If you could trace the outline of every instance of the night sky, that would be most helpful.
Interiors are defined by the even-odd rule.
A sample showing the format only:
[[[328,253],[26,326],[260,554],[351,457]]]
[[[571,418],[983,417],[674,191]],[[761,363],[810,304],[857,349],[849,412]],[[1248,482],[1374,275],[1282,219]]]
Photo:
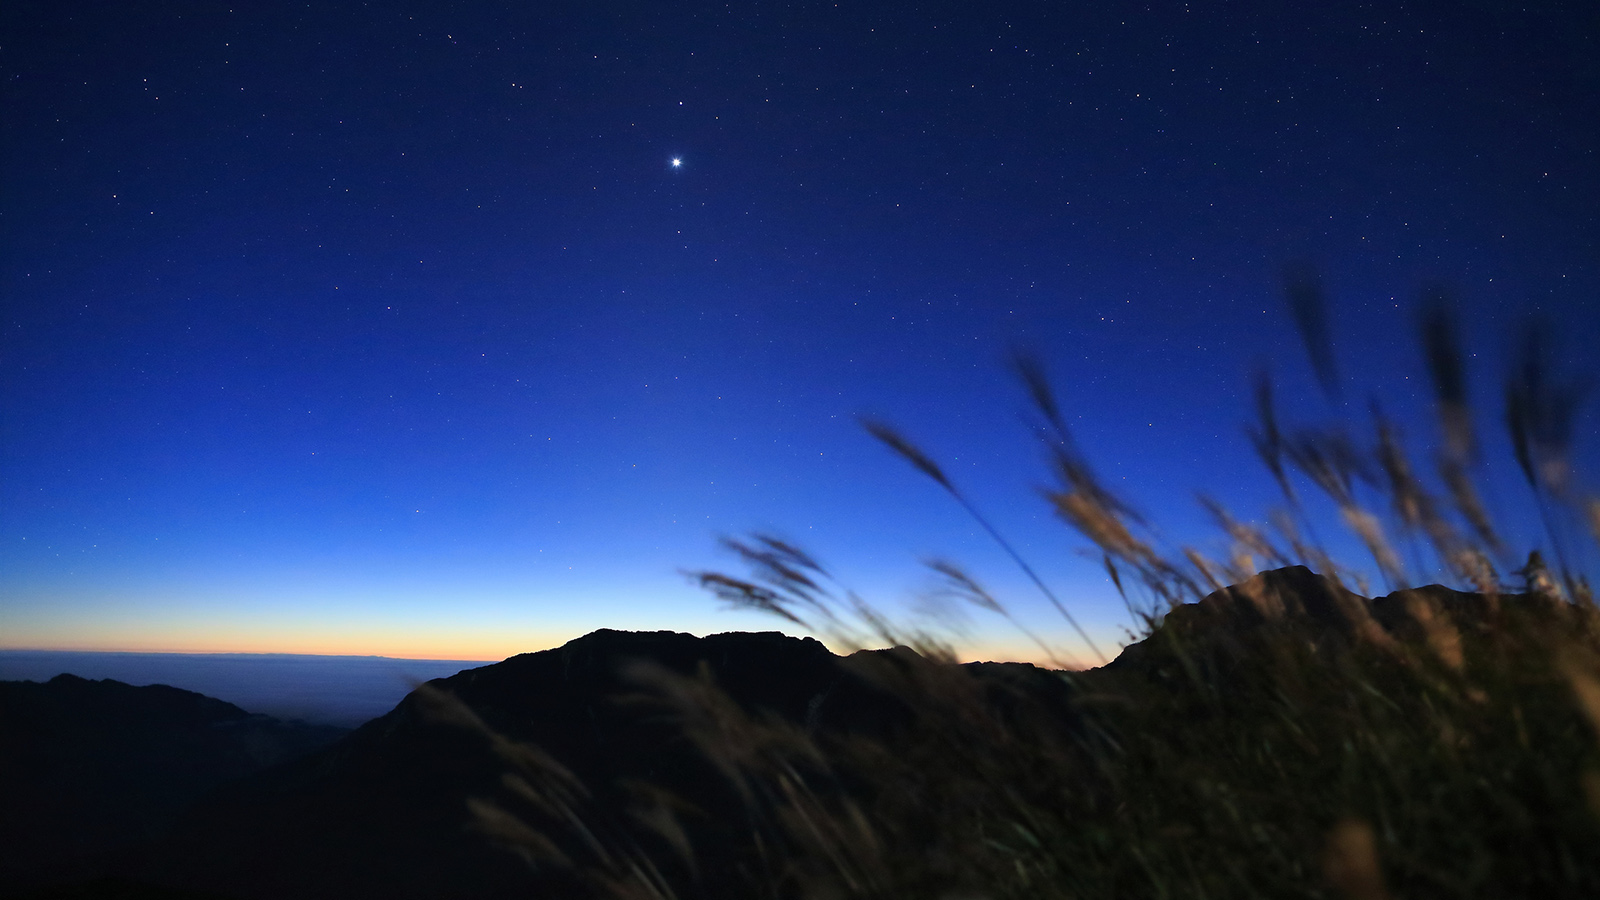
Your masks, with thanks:
[[[889,418],[936,456],[1107,645],[1128,619],[1098,565],[1037,495],[1047,476],[1005,353],[1028,346],[1047,361],[1079,442],[1107,480],[1175,537],[1210,534],[1192,496],[1201,489],[1256,515],[1274,495],[1245,438],[1252,370],[1270,364],[1292,419],[1362,418],[1375,390],[1420,446],[1430,440],[1426,375],[1414,352],[1418,295],[1430,283],[1452,284],[1489,424],[1509,338],[1529,314],[1556,324],[1562,362],[1592,371],[1600,280],[1600,16],[1591,2],[1253,3],[138,3],[8,0],[0,11],[0,254],[0,647],[295,652],[487,659],[551,646],[598,627],[706,632],[777,627],[778,621],[724,610],[679,571],[731,565],[715,538],[765,528],[799,540],[866,598],[900,611],[928,586],[919,558],[956,558],[1069,652],[1070,634],[958,505],[861,431],[858,414]],[[1345,400],[1319,393],[1281,296],[1283,267],[1299,261],[1323,273]],[[970,652],[991,657],[1032,653],[1014,633],[975,618]],[[1596,417],[1584,413],[1577,442],[1592,457]],[[1516,507],[1516,480],[1504,478],[1494,502]]]

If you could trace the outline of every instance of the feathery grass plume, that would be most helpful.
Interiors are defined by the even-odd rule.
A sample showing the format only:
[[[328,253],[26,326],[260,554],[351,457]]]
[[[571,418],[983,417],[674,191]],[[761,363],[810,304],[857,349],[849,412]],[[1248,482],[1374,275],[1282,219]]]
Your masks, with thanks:
[[[477,713],[452,694],[424,683],[414,690],[424,715],[436,722],[458,728],[482,738],[509,769],[502,776],[502,789],[522,805],[518,812],[498,800],[475,796],[464,799],[474,827],[494,842],[536,868],[550,867],[573,874],[596,895],[629,900],[676,900],[677,894],[650,855],[626,829],[609,820],[594,806],[592,792],[570,769],[533,743],[512,740],[487,724]],[[652,828],[672,846],[670,829]],[[581,851],[584,859],[575,858],[574,851]]]
[[[1373,406],[1371,444],[1338,427],[1280,427],[1263,379],[1250,440],[1288,502],[1257,526],[1202,496],[1224,544],[1215,558],[1189,545],[1173,549],[1094,476],[1036,359],[1013,361],[1035,408],[1053,487],[1040,492],[1060,517],[1086,537],[1141,632],[1113,663],[1092,670],[1056,672],[1015,664],[957,664],[948,644],[889,619],[839,583],[803,549],[768,534],[723,541],[749,574],[694,573],[715,596],[810,629],[892,649],[854,652],[839,670],[884,704],[857,720],[791,719],[742,707],[704,669],[693,677],[640,665],[631,677],[672,712],[685,735],[744,804],[748,857],[761,863],[738,877],[708,871],[676,803],[641,789],[630,832],[582,810],[587,794],[541,757],[505,749],[526,814],[495,805],[477,813],[485,828],[531,856],[553,853],[500,812],[582,830],[554,850],[591,861],[597,894],[611,897],[812,898],[1181,898],[1600,897],[1600,610],[1574,587],[1588,584],[1575,572],[1560,591],[1534,547],[1518,593],[1501,585],[1493,562],[1513,537],[1492,527],[1470,479],[1477,446],[1451,320],[1430,312],[1421,331],[1443,429],[1438,485],[1427,485],[1410,463],[1402,427]],[[1524,371],[1513,378],[1507,422],[1538,488],[1560,472],[1545,465],[1570,439],[1550,422],[1571,414],[1565,395]],[[1397,590],[1374,599],[1349,590],[1370,566],[1341,566],[1317,540],[1293,482],[1304,478],[1327,496]],[[935,461],[892,427],[871,421],[867,431],[953,496],[1043,589],[1044,585]],[[1436,584],[1414,587],[1387,535],[1426,534],[1443,579],[1475,593]],[[1007,606],[957,563],[930,561],[946,592],[978,610],[1008,618]],[[677,882],[637,849],[649,838],[704,877]],[[1600,540],[1600,500],[1583,509]]]
[[[1445,458],[1440,461],[1441,475],[1458,510],[1473,528],[1478,536],[1490,550],[1498,554],[1503,552],[1505,546],[1493,524],[1492,519],[1478,494],[1466,465],[1455,459]]]
[[[1301,429],[1286,442],[1285,453],[1295,468],[1305,475],[1335,503],[1344,524],[1362,540],[1390,587],[1400,587],[1406,579],[1398,556],[1388,542],[1380,520],[1357,501],[1355,492],[1357,481],[1371,485],[1378,484],[1373,468],[1342,429]]]
[[[691,875],[697,879],[700,875],[698,860],[691,840],[682,823],[682,816],[700,814],[700,809],[682,798],[651,783],[635,779],[627,779],[620,784],[634,799],[627,813],[631,819],[656,836],[677,855]]]
[[[1108,575],[1124,597],[1133,583],[1195,601],[1149,622],[1149,636],[1112,666],[1073,677],[1077,709],[1064,744],[1034,743],[1050,762],[1042,771],[1024,763],[1013,743],[966,740],[961,754],[920,756],[910,769],[901,744],[849,759],[871,796],[859,808],[880,847],[875,888],[843,896],[924,896],[928,865],[907,821],[925,818],[938,788],[961,783],[968,768],[995,774],[970,788],[970,800],[1003,815],[940,821],[949,835],[977,826],[979,843],[956,842],[971,877],[938,882],[993,897],[1327,896],[1323,884],[1348,897],[1550,895],[1600,889],[1600,867],[1582,862],[1600,846],[1600,820],[1574,799],[1572,774],[1597,751],[1592,736],[1575,728],[1592,683],[1557,664],[1551,650],[1600,652],[1597,615],[1552,596],[1502,595],[1488,557],[1492,548],[1457,531],[1407,462],[1398,428],[1375,410],[1376,446],[1369,457],[1340,430],[1306,429],[1257,441],[1327,493],[1391,580],[1405,577],[1377,517],[1357,493],[1375,491],[1402,526],[1426,532],[1447,571],[1487,593],[1471,596],[1431,587],[1369,601],[1328,582],[1284,581],[1221,567],[1190,547],[1171,562],[1132,529],[1074,448],[1053,449],[1049,459],[1063,487],[1047,494],[1063,517],[1097,544]],[[1350,574],[1300,538],[1287,512],[1271,516],[1278,541],[1203,498],[1240,565],[1316,558],[1327,575]],[[916,712],[913,721],[942,734],[931,746],[971,732],[972,721],[953,714],[965,694],[931,678],[883,679]],[[941,568],[980,609],[1001,605],[964,572]],[[1054,431],[1062,420],[1035,367],[1028,387]],[[1028,809],[1009,806],[1008,788],[1028,784],[1049,799]],[[910,809],[889,801],[904,791],[919,799]],[[1222,591],[1218,570],[1240,583]]]
[[[1066,664],[1056,650],[1031,629],[1018,620],[1010,611],[961,566],[949,560],[941,559],[932,559],[924,562],[927,567],[941,577],[942,581],[938,596],[955,598],[971,605],[1000,616],[1039,647],[1044,654],[1044,658],[1059,668],[1066,668]]]
[[[1194,568],[1201,576],[1212,592],[1224,589],[1226,585],[1219,580],[1216,573],[1219,567],[1193,548],[1185,547],[1183,551],[1185,557]]]
[[[1044,494],[1052,503],[1061,518],[1096,544],[1107,554],[1135,565],[1154,562],[1155,554],[1147,544],[1137,539],[1111,509],[1096,501],[1093,491],[1070,488],[1062,491],[1048,491]]]
[[[1475,461],[1478,450],[1468,398],[1465,373],[1452,297],[1442,286],[1432,286],[1425,294],[1422,306],[1421,327],[1424,354],[1434,390],[1435,401],[1443,438],[1442,452],[1466,462]]]
[[[1465,659],[1460,632],[1450,620],[1436,597],[1432,594],[1418,591],[1403,591],[1398,593],[1403,599],[1405,612],[1423,629],[1427,645],[1438,659],[1458,673],[1465,667]]]
[[[1424,353],[1434,392],[1435,406],[1443,440],[1435,456],[1436,467],[1457,510],[1491,552],[1499,554],[1504,548],[1469,473],[1477,461],[1479,449],[1469,401],[1464,367],[1452,297],[1443,288],[1433,287],[1425,294],[1421,319],[1421,335]]]
[[[1506,385],[1506,420],[1517,462],[1534,491],[1548,491],[1559,497],[1565,495],[1570,483],[1570,452],[1575,415],[1584,390],[1578,383],[1553,381],[1548,370],[1549,360],[1548,339],[1543,328],[1531,322],[1525,330],[1519,359]]]
[[[701,587],[711,591],[732,607],[752,609],[773,614],[793,623],[809,629],[815,627],[810,622],[791,612],[787,603],[777,592],[745,580],[733,578],[716,572],[687,573],[696,580]]]
[[[1378,441],[1377,459],[1386,480],[1384,487],[1392,497],[1394,513],[1405,528],[1414,530],[1426,528],[1438,519],[1435,501],[1414,473],[1413,469],[1399,441],[1394,423],[1385,416],[1375,397],[1371,403],[1371,412]]]
[[[1296,497],[1288,478],[1284,462],[1284,439],[1279,428],[1273,396],[1273,385],[1269,374],[1263,369],[1257,372],[1254,378],[1255,407],[1260,428],[1252,426],[1247,428],[1247,434],[1258,457],[1268,469],[1288,502],[1296,503]]]
[[[1054,392],[1041,359],[1034,353],[1017,348],[1011,352],[1010,361],[1014,371],[1025,387],[1034,406],[1043,416],[1052,429],[1054,437],[1064,447],[1076,454],[1070,432],[1066,425]]]
[[[866,431],[959,499],[960,493],[938,465],[929,456],[903,436],[897,429],[881,421],[864,418],[859,422]]]
[[[1576,382],[1554,380],[1549,371],[1549,353],[1545,329],[1535,321],[1526,325],[1519,357],[1506,383],[1505,417],[1515,457],[1533,494],[1549,543],[1556,555],[1560,579],[1570,597],[1580,593],[1577,575],[1571,568],[1565,540],[1553,517],[1549,501],[1567,504],[1578,502],[1571,489],[1571,448],[1574,419],[1585,387]]]
[[[1331,557],[1327,551],[1319,544],[1303,539],[1290,513],[1282,509],[1273,509],[1268,516],[1271,527],[1288,545],[1290,549],[1285,566],[1298,562],[1307,565],[1312,569],[1338,579],[1344,567]],[[1252,572],[1245,572],[1241,577],[1248,577]],[[1297,510],[1305,518],[1304,510]]]
[[[1482,590],[1486,580],[1479,576],[1480,558],[1445,515],[1440,502],[1415,474],[1399,439],[1396,426],[1384,414],[1375,400],[1372,409],[1378,439],[1377,458],[1386,478],[1385,488],[1392,499],[1393,511],[1403,530],[1408,532],[1421,531],[1427,538],[1445,572]],[[1418,575],[1426,570],[1419,565]]]
[[[1286,266],[1284,273],[1285,297],[1318,381],[1330,401],[1336,402],[1342,397],[1328,320],[1326,296],[1318,272],[1308,264],[1301,262]]]
[[[1141,629],[1144,634],[1154,630],[1160,619],[1163,611],[1151,608],[1147,605],[1136,604],[1124,584],[1119,567],[1109,554],[1102,552],[1101,557],[1103,567],[1123,603],[1133,625]]]
[[[1086,458],[1078,449],[1059,407],[1044,364],[1036,354],[1018,349],[1012,352],[1010,359],[1013,370],[1022,382],[1035,408],[1044,418],[1049,429],[1035,429],[1036,435],[1046,449],[1053,468],[1064,485],[1069,485],[1072,491],[1084,493],[1092,504],[1119,518],[1125,518],[1140,526],[1145,524],[1141,516],[1114,494],[1101,486]]]
[[[1196,578],[1156,553],[1149,542],[1134,535],[1135,528],[1148,532],[1150,526],[1139,513],[1101,483],[1085,456],[1076,448],[1057,405],[1042,363],[1034,356],[1019,353],[1013,354],[1013,365],[1050,429],[1035,429],[1044,446],[1059,487],[1039,491],[1061,519],[1099,547],[1119,592],[1137,620],[1153,622],[1178,603],[1201,596]],[[1143,606],[1135,606],[1122,583],[1113,559],[1130,568],[1154,602]],[[1206,579],[1202,571],[1198,580]]]
[[[708,667],[702,664],[693,677],[680,675],[646,659],[630,663],[624,672],[625,678],[650,691],[678,716],[685,735],[699,747],[749,805],[769,786],[754,776],[770,776],[798,763],[826,768],[826,756],[802,730],[777,718],[751,716],[718,687]]]
[[[930,457],[892,426],[877,420],[862,418],[861,423],[870,434],[943,487],[1004,551],[1047,599],[1062,618],[1067,622],[1102,663],[1109,660],[1066,606],[1037,574],[1027,562],[964,494],[953,483]],[[1046,392],[1045,398],[1053,410],[1053,402]]]
[[[1292,465],[1308,478],[1341,508],[1355,505],[1355,485],[1358,480],[1371,484],[1376,481],[1363,456],[1343,428],[1305,428],[1296,431],[1285,443],[1285,454]]]
[[[748,542],[726,536],[719,541],[723,548],[736,556],[754,571],[755,582],[708,571],[686,572],[687,576],[734,608],[744,608],[772,614],[805,628],[846,637],[851,629],[835,612],[837,597],[823,585],[833,580],[829,573],[807,553],[790,542],[770,534],[754,534]]]
[[[1236,565],[1234,570],[1227,572],[1233,581],[1241,581],[1250,577],[1257,570],[1253,560],[1258,556],[1274,567],[1282,567],[1294,564],[1293,557],[1279,549],[1261,530],[1238,520],[1216,499],[1208,495],[1200,495],[1197,500],[1208,512],[1213,520],[1235,544],[1235,559],[1248,560],[1247,571],[1243,571]]]
[[[877,739],[813,733],[771,716],[753,716],[731,703],[704,672],[694,679],[641,665],[634,677],[660,691],[679,712],[687,735],[746,798],[752,828],[777,864],[772,876],[778,896],[906,896],[907,880],[925,887],[917,896],[950,885],[948,867],[972,864],[973,846],[954,854],[938,849],[960,797],[986,793],[977,786],[994,775],[988,753],[1011,740],[976,691],[978,687],[959,667],[901,650],[857,653],[843,663],[905,704],[904,721],[914,736],[888,745]],[[938,811],[944,821],[930,831],[929,811]],[[847,773],[858,787],[854,791],[840,789]],[[970,888],[982,883],[962,876]],[[953,829],[965,839],[971,832]]]
[[[1407,580],[1399,557],[1388,540],[1379,517],[1353,504],[1340,510],[1342,518],[1349,528],[1358,535],[1371,554],[1380,571],[1392,589],[1403,587]]]

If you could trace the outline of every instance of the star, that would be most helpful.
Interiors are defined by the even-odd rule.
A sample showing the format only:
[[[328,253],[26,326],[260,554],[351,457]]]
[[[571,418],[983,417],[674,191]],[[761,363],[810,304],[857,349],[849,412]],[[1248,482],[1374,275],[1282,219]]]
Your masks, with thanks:
[[[672,158],[670,163],[673,168],[681,168],[682,164],[682,160],[678,157]]]

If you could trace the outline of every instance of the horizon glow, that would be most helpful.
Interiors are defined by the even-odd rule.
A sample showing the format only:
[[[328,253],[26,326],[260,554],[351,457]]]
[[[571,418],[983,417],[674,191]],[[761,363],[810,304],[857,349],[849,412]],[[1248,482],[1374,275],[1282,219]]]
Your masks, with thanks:
[[[1048,364],[1075,438],[1103,479],[1159,525],[1172,544],[1217,547],[1196,491],[1258,520],[1278,498],[1241,428],[1252,419],[1251,372],[1270,367],[1289,424],[1341,422],[1364,435],[1372,395],[1403,425],[1417,460],[1436,437],[1426,372],[1416,352],[1416,298],[1442,281],[1458,300],[1495,515],[1544,540],[1499,430],[1508,344],[1530,315],[1557,325],[1556,368],[1590,375],[1600,336],[1600,181],[1590,135],[1600,79],[1556,10],[1322,8],[1306,12],[1109,5],[867,10],[803,4],[778,16],[718,5],[687,11],[622,1],[591,7],[387,11],[353,3],[208,11],[178,18],[138,5],[88,9],[72,1],[20,7],[7,18],[15,67],[0,141],[0,551],[0,647],[488,658],[547,648],[596,629],[778,630],[779,620],[722,608],[682,572],[734,567],[717,538],[769,530],[810,549],[848,590],[910,623],[930,589],[925,558],[962,562],[1064,657],[1095,662],[1003,552],[935,485],[861,432],[857,415],[887,419],[928,450],[1069,605],[1109,656],[1134,625],[1087,543],[1057,520],[1037,490],[1050,479],[1006,352],[1029,347]],[[1300,260],[1323,273],[1342,396],[1323,396],[1283,300],[1283,267]],[[964,652],[1037,659],[1037,647],[1003,623],[972,614],[954,635]],[[1574,425],[1580,472],[1594,471],[1598,419],[1588,403]],[[1336,555],[1362,555],[1321,507]]]

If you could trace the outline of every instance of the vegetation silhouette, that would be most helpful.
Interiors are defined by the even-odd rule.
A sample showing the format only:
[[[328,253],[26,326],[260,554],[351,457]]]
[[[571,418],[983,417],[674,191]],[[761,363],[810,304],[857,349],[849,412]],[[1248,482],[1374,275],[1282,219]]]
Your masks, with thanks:
[[[1020,354],[1013,364],[1031,400],[1052,482],[1041,494],[1059,518],[1089,541],[1142,632],[1113,662],[1091,670],[1050,672],[1053,696],[1036,680],[958,664],[951,646],[932,632],[901,626],[841,585],[806,550],[771,534],[723,541],[749,573],[692,572],[698,583],[734,606],[761,610],[846,646],[895,648],[852,653],[840,665],[896,702],[875,727],[821,730],[742,706],[712,680],[641,664],[629,675],[675,722],[743,802],[750,863],[733,872],[708,872],[693,838],[694,799],[640,787],[630,823],[600,822],[568,768],[535,748],[499,737],[456,700],[434,691],[435,708],[489,737],[510,767],[504,795],[470,801],[479,828],[536,865],[569,871],[597,897],[648,898],[715,896],[765,898],[1600,897],[1600,618],[1587,577],[1573,566],[1584,526],[1600,538],[1600,503],[1573,474],[1572,442],[1579,387],[1555,377],[1542,333],[1532,329],[1505,383],[1503,417],[1514,458],[1541,514],[1542,541],[1517,548],[1483,503],[1481,453],[1454,316],[1445,290],[1429,289],[1422,302],[1420,356],[1431,376],[1440,440],[1424,476],[1377,402],[1365,442],[1344,424],[1286,427],[1278,413],[1269,376],[1258,375],[1249,441],[1283,498],[1260,526],[1202,497],[1229,548],[1220,555],[1161,541],[1150,524],[1100,480],[1072,438],[1040,361]],[[1320,386],[1332,397],[1342,396],[1320,282],[1308,268],[1289,270],[1285,291]],[[952,496],[1003,547],[1091,648],[1077,620],[932,458],[892,425],[868,420],[866,431]],[[1372,560],[1346,566],[1317,538],[1307,496],[1322,496]],[[955,563],[929,563],[953,596],[1003,617],[1007,608]],[[1368,597],[1373,573],[1390,592]]]

